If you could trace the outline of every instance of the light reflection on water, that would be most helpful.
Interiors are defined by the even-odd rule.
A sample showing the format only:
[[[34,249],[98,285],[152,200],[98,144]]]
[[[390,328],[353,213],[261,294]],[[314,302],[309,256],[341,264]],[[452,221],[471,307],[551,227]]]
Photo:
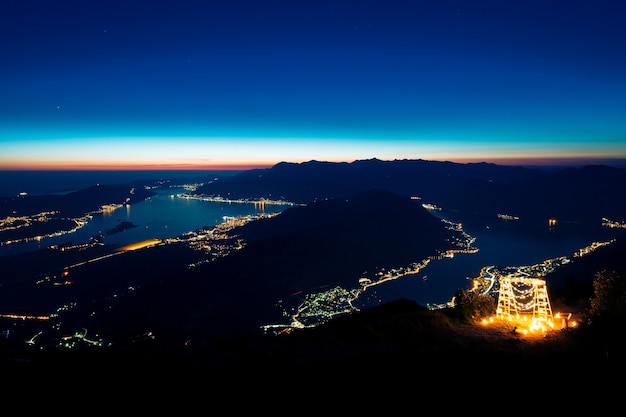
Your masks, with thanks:
[[[105,244],[127,244],[150,239],[161,239],[175,237],[187,232],[199,229],[203,227],[212,227],[222,222],[225,215],[234,217],[267,213],[280,212],[289,206],[283,205],[265,205],[264,210],[252,203],[218,202],[179,198],[175,196],[187,191],[182,188],[155,189],[157,194],[144,201],[119,208],[110,212],[94,215],[86,225],[75,232],[55,237],[42,239],[38,242],[15,243],[8,245],[0,246],[0,255],[15,254],[46,248],[51,245],[71,243],[76,244],[87,243],[92,236],[103,235]],[[131,222],[135,227],[128,228],[113,234],[106,233],[122,222]]]
[[[563,256],[572,257],[577,250],[588,246],[595,241],[609,241],[621,233],[617,230],[599,227],[591,231],[570,231],[561,234],[548,231],[544,233],[528,234],[514,228],[496,230],[484,227],[475,227],[465,231],[476,238],[474,246],[480,250],[474,254],[458,253],[452,258],[444,258],[440,260],[433,260],[418,273],[401,277],[378,286],[374,286],[365,291],[354,304],[357,308],[365,308],[398,299],[406,298],[424,306],[449,302],[457,290],[471,288],[471,278],[478,277],[483,266],[511,266],[534,265],[546,260]]]

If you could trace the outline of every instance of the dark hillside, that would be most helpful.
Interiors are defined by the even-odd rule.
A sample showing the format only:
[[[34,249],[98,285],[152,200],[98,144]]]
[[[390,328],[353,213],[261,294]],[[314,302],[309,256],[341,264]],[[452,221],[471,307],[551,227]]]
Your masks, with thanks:
[[[103,204],[119,204],[139,202],[153,195],[154,192],[141,187],[137,188],[125,185],[114,186],[110,185],[95,185],[88,188],[62,195],[17,196],[0,198],[0,217],[13,216],[25,216],[47,211],[59,211],[61,217],[77,217],[100,209]]]
[[[574,223],[589,227],[598,227],[603,217],[616,221],[626,221],[626,195],[620,191],[626,187],[626,170],[604,166],[587,166],[580,168],[566,168],[556,172],[513,183],[472,180],[460,187],[447,190],[441,194],[440,204],[445,207],[462,209],[465,213],[478,213],[478,217],[484,221],[494,219],[499,212],[518,216],[529,227],[545,227],[548,219],[554,218],[561,224]]]
[[[595,386],[608,386],[623,373],[623,359],[606,358],[600,342],[585,328],[556,331],[545,337],[527,338],[512,333],[512,325],[505,323],[495,326],[482,326],[478,323],[467,323],[456,321],[452,310],[428,310],[408,300],[401,299],[376,307],[336,318],[315,328],[298,330],[276,336],[251,335],[218,339],[209,344],[184,344],[173,348],[156,340],[139,342],[125,346],[115,345],[110,349],[73,351],[21,349],[13,352],[0,349],[0,367],[7,377],[54,377],[55,381],[66,378],[76,381],[75,373],[88,372],[101,378],[122,378],[114,384],[144,384],[148,386],[195,387],[205,378],[218,378],[217,390],[233,385],[233,389],[252,388],[257,392],[271,386],[273,395],[286,384],[319,389],[320,383],[353,384],[356,377],[378,385],[403,374],[411,379],[410,390],[419,387],[419,393],[440,391],[447,384],[459,385],[462,390],[473,389],[476,378],[510,370],[515,376],[506,385],[523,388],[536,383],[538,367],[554,380],[552,390],[558,389],[565,383],[562,379],[571,375],[577,384],[593,378]]]
[[[354,288],[359,278],[369,275],[372,279],[374,273],[382,269],[407,266],[445,250],[455,248],[451,238],[457,234],[445,228],[444,224],[421,207],[418,202],[380,190],[371,190],[347,200],[329,200],[287,210],[277,217],[250,223],[237,231],[237,235],[249,242],[243,251],[219,263],[219,267],[226,270],[238,270],[246,282],[253,280],[271,287],[276,285],[286,294],[298,291],[308,291],[316,287],[338,285]]]
[[[372,190],[347,200],[330,200],[290,209],[278,216],[253,222],[232,231],[233,235],[248,242],[247,246],[226,257],[190,270],[186,273],[164,278],[161,282],[146,286],[118,307],[118,315],[129,317],[139,317],[141,311],[150,311],[149,320],[153,329],[160,326],[163,334],[178,335],[181,331],[200,339],[217,335],[233,335],[258,331],[260,325],[286,321],[278,304],[282,299],[286,304],[302,298],[292,299],[294,293],[307,294],[338,286],[348,290],[360,288],[359,279],[368,275],[375,280],[375,273],[384,268],[406,267],[447,249],[457,248],[452,239],[458,232],[447,229],[444,224],[429,213],[416,201],[384,191]]]

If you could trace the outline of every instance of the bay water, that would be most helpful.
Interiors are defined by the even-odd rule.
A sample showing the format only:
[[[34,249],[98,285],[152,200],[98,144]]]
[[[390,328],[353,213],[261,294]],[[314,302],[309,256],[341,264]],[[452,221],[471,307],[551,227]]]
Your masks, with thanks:
[[[51,245],[80,244],[89,242],[92,237],[101,236],[103,244],[129,244],[151,239],[159,239],[172,238],[205,227],[213,227],[223,222],[225,217],[236,217],[283,211],[289,205],[267,205],[260,207],[252,203],[219,202],[177,197],[188,192],[185,188],[179,187],[153,189],[157,194],[139,203],[126,205],[112,211],[94,215],[84,226],[71,233],[46,238],[33,242],[16,243],[0,246],[0,255],[12,255],[47,248]],[[131,223],[133,227],[118,229],[113,233],[107,232],[115,229],[123,222]]]
[[[365,291],[356,304],[362,308],[402,298],[412,299],[421,305],[444,303],[450,301],[456,290],[469,288],[471,278],[477,277],[484,266],[515,266],[536,264],[548,259],[564,256],[572,256],[578,249],[588,246],[595,241],[606,241],[618,235],[618,230],[598,227],[592,230],[569,230],[566,234],[546,228],[545,233],[524,233],[517,228],[493,228],[483,224],[463,227],[466,232],[476,238],[474,245],[479,252],[469,254],[457,253],[454,257],[435,260],[417,273],[404,276],[373,287]],[[144,201],[129,205],[105,214],[95,215],[86,225],[75,232],[34,242],[22,243],[0,246],[0,256],[20,253],[46,248],[52,244],[87,243],[92,236],[103,235],[106,244],[127,244],[150,239],[161,239],[178,236],[184,233],[206,227],[212,227],[222,222],[225,216],[234,217],[282,211],[289,205],[266,205],[262,208],[250,203],[232,203],[180,198],[176,195],[187,191],[183,188],[155,188],[156,195]],[[26,174],[22,183],[17,172],[0,172],[0,195],[13,195],[18,190],[28,190],[34,194],[49,193],[53,190],[68,190],[79,189],[98,183],[106,184],[125,183],[144,178],[211,178],[222,175],[231,175],[235,172],[212,171],[118,172],[90,172],[82,176],[75,173],[52,173],[37,172]],[[136,226],[108,235],[107,230],[113,229],[122,222],[129,222]],[[459,222],[444,212],[435,214],[450,221]]]

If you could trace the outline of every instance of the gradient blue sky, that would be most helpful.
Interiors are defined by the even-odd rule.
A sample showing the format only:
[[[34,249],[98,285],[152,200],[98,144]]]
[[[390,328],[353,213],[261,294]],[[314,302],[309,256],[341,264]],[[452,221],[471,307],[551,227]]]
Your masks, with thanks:
[[[106,167],[146,169],[215,169],[269,166],[282,161],[352,161],[360,159],[420,159],[531,165],[542,164],[620,163],[626,159],[626,1],[348,1],[336,0],[194,1],[39,1],[19,0],[0,4],[0,169],[100,169]]]

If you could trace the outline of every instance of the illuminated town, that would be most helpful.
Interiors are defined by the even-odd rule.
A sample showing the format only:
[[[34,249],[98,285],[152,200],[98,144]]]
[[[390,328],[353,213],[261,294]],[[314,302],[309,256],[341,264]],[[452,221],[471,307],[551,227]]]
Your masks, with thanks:
[[[55,211],[48,211],[26,216],[9,216],[0,220],[0,232],[5,232],[30,227],[37,224],[59,221],[53,217],[59,213]],[[40,241],[46,238],[54,237],[75,232],[86,224],[94,213],[89,213],[81,217],[69,219],[61,219],[74,224],[65,230],[57,230],[53,232],[42,235],[11,239],[1,242],[0,245],[9,245],[15,243],[34,241]]]
[[[606,218],[602,218],[602,226],[612,228],[626,228],[626,222],[624,221],[616,221],[610,220]]]
[[[412,264],[387,270],[383,269],[361,276],[352,288],[329,287],[306,293],[302,291],[291,295],[300,302],[291,305],[283,300],[276,300],[276,304],[285,319],[284,323],[272,323],[261,327],[268,333],[288,332],[293,329],[318,326],[337,315],[358,311],[353,303],[369,289],[388,281],[417,274],[432,262],[453,258],[456,253],[475,253],[479,249],[473,246],[476,239],[463,231],[462,225],[441,218],[447,229],[458,231],[456,241],[449,242],[454,249],[449,249]],[[554,329],[554,320],[561,318],[558,313],[553,316],[542,277],[559,267],[570,262],[568,257],[562,257],[546,260],[539,264],[527,266],[483,267],[478,277],[472,279],[471,290],[492,295],[499,300],[496,317],[489,320],[520,320],[520,333],[526,332],[522,322],[532,315],[538,299],[543,300],[542,320]],[[279,215],[263,213],[239,217],[223,216],[223,222],[211,228],[204,228],[167,239],[150,239],[116,248],[113,252],[65,267],[62,272],[45,274],[37,279],[36,285],[72,286],[71,270],[87,263],[95,262],[129,251],[147,249],[154,246],[181,243],[205,255],[205,259],[186,265],[190,269],[226,256],[245,247],[246,242],[231,233],[234,229],[252,221]],[[81,330],[62,337],[57,345],[69,349],[81,344],[104,346],[108,344],[96,334],[88,335],[88,329]],[[0,220],[0,231],[17,229],[38,222],[47,222],[55,212],[43,212],[32,216],[10,217]],[[194,199],[224,203],[253,204],[261,209],[270,204],[295,205],[286,201],[262,199],[258,200],[240,199],[234,200],[218,197],[198,196],[178,193],[175,198]],[[0,314],[0,318],[15,320],[51,321],[54,328],[61,325],[55,321],[61,313],[75,307],[74,303],[66,303],[48,315],[20,315],[12,312]],[[72,229],[47,235],[46,238],[61,233],[71,233],[81,227],[97,213],[108,214],[121,208],[123,204],[108,204],[99,210],[71,220],[76,225]],[[51,245],[49,249],[63,251],[83,249],[102,244],[96,240],[85,243],[68,246]],[[572,257],[583,256],[613,242],[596,242],[575,252]],[[454,298],[447,303],[427,306],[430,310],[454,306]],[[625,227],[623,223],[603,219],[603,225],[610,227]],[[519,292],[531,299],[523,306],[515,292]],[[498,215],[502,220],[519,220],[515,215]],[[575,324],[570,314],[565,322],[561,322],[561,327]],[[422,204],[425,209],[438,211],[442,210],[434,205]],[[29,344],[36,344],[39,332],[28,339]],[[2,245],[14,243],[18,240],[2,241]],[[127,293],[135,291],[135,287],[128,287]],[[526,289],[521,291],[517,287],[525,285]],[[28,239],[42,239],[43,235]],[[537,297],[537,288],[542,295]],[[195,186],[185,188],[192,190]],[[142,335],[149,338],[153,335]]]
[[[277,200],[261,198],[259,199],[231,199],[218,196],[208,196],[195,194],[181,193],[176,195],[176,197],[186,199],[194,199],[212,202],[234,204],[252,204],[259,209],[263,210],[266,205],[301,206],[305,204],[297,204],[283,200]]]

